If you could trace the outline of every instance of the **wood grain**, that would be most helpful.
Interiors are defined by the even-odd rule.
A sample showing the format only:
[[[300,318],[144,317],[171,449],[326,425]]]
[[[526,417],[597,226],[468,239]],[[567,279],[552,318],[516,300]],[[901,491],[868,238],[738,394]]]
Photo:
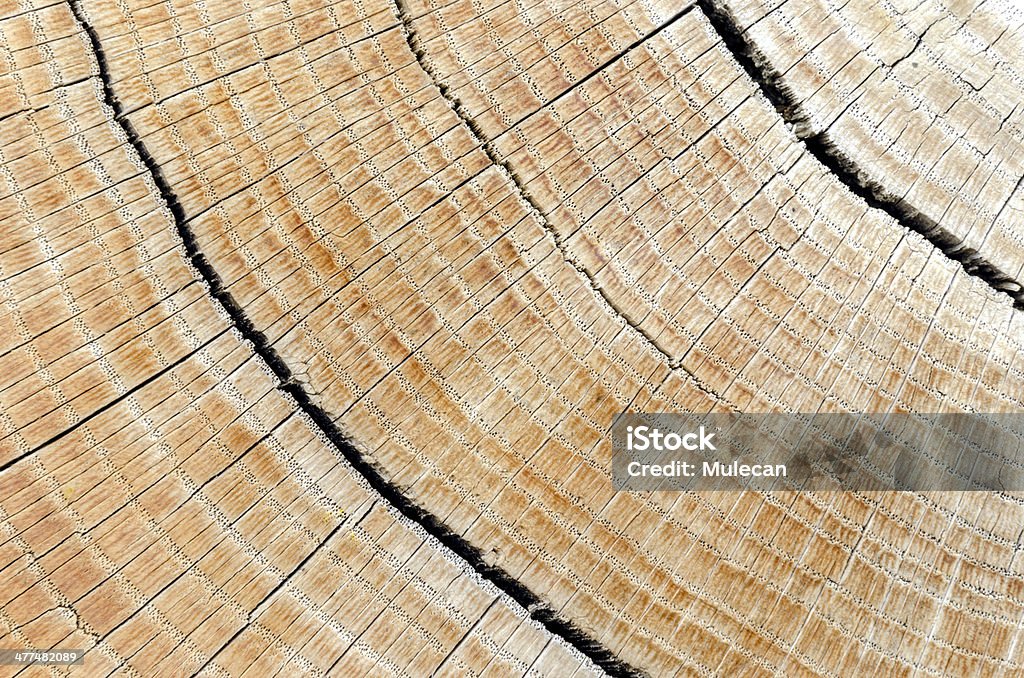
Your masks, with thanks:
[[[1024,17],[1019,6],[1002,0],[979,2],[855,2],[842,4],[800,0],[780,3],[724,0],[717,5],[732,15],[764,63],[795,102],[796,133],[831,145],[859,180],[885,201],[896,204],[905,214],[952,236],[950,246],[978,251],[1017,283],[1017,291],[1024,275],[1024,239],[1018,226],[1024,199],[1024,133],[1021,102],[1024,80],[1020,57],[1024,50]]]
[[[889,213],[858,198],[772,104],[700,6],[665,2],[324,1],[179,3],[81,0],[81,27],[66,5],[26,6],[0,22],[7,71],[0,76],[4,325],[0,505],[8,573],[18,583],[4,603],[0,628],[19,643],[81,642],[98,666],[138,672],[216,672],[584,674],[601,670],[571,646],[586,650],[607,671],[656,675],[1012,675],[1022,670],[1021,500],[1014,493],[617,493],[610,484],[608,427],[620,411],[1020,412],[1024,404],[1024,321],[1010,299]],[[926,135],[915,153],[952,154],[930,174],[868,124],[836,126],[835,148],[883,157],[896,169],[869,176],[910,203],[1008,271],[1021,270],[1011,180],[1022,172],[1009,141],[994,143],[991,170],[969,169],[956,146]],[[729,7],[768,59],[801,49],[752,5]],[[363,474],[419,509],[426,528],[452,535],[454,554],[396,511]],[[927,185],[959,186],[991,176],[993,193],[949,189],[951,209],[924,197]],[[863,7],[807,5],[807,12],[853,23]],[[475,572],[536,598],[527,612]],[[1011,73],[1014,56],[993,37],[993,73]],[[817,95],[830,102],[889,96],[874,88]],[[811,111],[816,100],[787,76],[780,81]],[[960,113],[934,128],[957,137]],[[877,22],[914,13],[886,5]],[[179,232],[203,259],[193,270]],[[352,449],[366,468],[350,466],[341,450]]]
[[[68,56],[48,55],[49,68],[85,66],[86,80],[66,86],[62,77],[36,92],[26,84],[36,71],[30,64],[5,74],[22,101],[4,99],[0,202],[4,312],[0,497],[0,581],[0,646],[85,648],[84,675],[237,675],[257,671],[383,675],[484,674],[597,675],[597,669],[415,524],[401,515],[354,470],[296,402],[281,392],[271,370],[235,330],[187,259],[170,214],[145,167],[102,101],[99,80],[89,74],[88,44],[65,4],[0,20],[0,32],[7,44],[26,25],[40,46],[70,35]],[[19,667],[2,666],[0,673],[13,676]]]

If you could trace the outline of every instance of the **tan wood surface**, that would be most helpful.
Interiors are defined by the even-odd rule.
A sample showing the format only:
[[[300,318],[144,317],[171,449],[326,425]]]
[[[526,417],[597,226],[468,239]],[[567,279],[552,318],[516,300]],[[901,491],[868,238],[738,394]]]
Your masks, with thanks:
[[[765,62],[796,102],[797,134],[819,135],[850,163],[852,171],[886,200],[895,202],[950,232],[964,246],[981,252],[1019,283],[1024,272],[1024,235],[1019,227],[1024,209],[1024,67],[1024,12],[1018,3],[996,0],[957,2],[934,1],[916,2],[862,0],[846,3],[807,1],[716,0],[717,5],[732,15]]]
[[[1024,320],[1012,301],[892,216],[855,196],[768,101],[700,7],[668,2],[268,1],[83,0],[77,7],[92,36],[63,3],[17,6],[0,19],[0,328],[0,551],[5,581],[0,643],[88,646],[86,672],[242,673],[587,674],[601,671],[571,645],[623,662],[604,668],[658,675],[1012,675],[1024,670],[1020,496],[1010,493],[618,493],[610,484],[608,426],[620,411],[1019,412],[1024,406]],[[1008,141],[992,141],[991,172],[965,168],[959,148],[926,135],[914,151],[952,158],[923,174],[875,126],[852,114],[827,133],[900,169],[870,175],[891,190],[1010,177],[1001,193],[950,189],[963,208],[926,212],[1006,271],[1020,272],[1020,235],[1011,198],[1023,158]],[[389,504],[307,413],[317,407],[362,461],[483,561],[474,563],[440,544]],[[805,54],[752,4],[731,8],[764,54]],[[180,227],[261,343],[247,343],[183,250]],[[538,600],[527,610],[473,572],[493,569]],[[993,36],[993,77],[1009,77],[1021,57]],[[282,394],[268,354],[287,367],[304,401]],[[861,5],[806,7],[833,21],[855,22]],[[818,95],[833,105],[847,94],[804,94],[796,77],[782,80],[811,111]],[[967,141],[962,115],[934,128]],[[851,94],[870,108],[882,85]],[[574,633],[543,627],[528,616],[552,618]],[[884,11],[914,22],[915,11],[884,5]],[[855,87],[836,75],[828,87]]]
[[[85,664],[70,668],[83,675],[249,675],[263,673],[370,675],[482,674],[597,675],[597,667],[527,616],[526,612],[395,509],[352,468],[292,399],[279,392],[273,373],[234,329],[186,258],[169,212],[146,169],[103,104],[89,45],[65,4],[0,19],[0,34],[8,48],[21,39],[20,68],[4,74],[17,96],[3,99],[0,201],[4,314],[0,496],[0,647],[86,649]],[[34,85],[33,45],[52,45],[42,79]],[[2,666],[0,675],[14,675],[18,667]],[[69,72],[86,78],[68,85]]]

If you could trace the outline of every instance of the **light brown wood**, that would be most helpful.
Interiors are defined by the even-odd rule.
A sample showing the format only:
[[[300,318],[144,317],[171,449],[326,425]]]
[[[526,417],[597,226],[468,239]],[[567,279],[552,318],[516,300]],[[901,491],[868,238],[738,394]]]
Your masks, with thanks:
[[[6,73],[28,112],[5,98],[2,116],[2,265],[4,307],[0,505],[1,537],[0,647],[87,649],[83,665],[71,668],[88,676],[116,671],[138,676],[278,672],[392,675],[441,673],[591,675],[598,670],[411,521],[403,517],[360,476],[294,401],[278,391],[275,376],[236,331],[185,257],[170,213],[135,151],[103,105],[97,77],[64,87],[60,79],[36,96],[25,84],[36,71],[29,66]],[[39,46],[66,32],[78,53],[51,57],[50,67],[86,68],[95,62],[66,4],[0,20],[0,33],[9,46],[19,29],[29,26]],[[0,673],[13,676],[19,667],[1,666]]]
[[[884,211],[867,205],[812,153],[746,72],[700,7],[666,2],[194,2],[81,1],[90,37],[64,4],[13,10],[0,24],[6,71],[0,75],[1,326],[0,515],[8,590],[0,618],[3,643],[89,646],[86,672],[253,672],[586,674],[600,671],[570,645],[586,646],[607,669],[662,675],[1011,675],[1021,671],[1022,505],[1014,493],[620,493],[610,486],[608,428],[619,411],[1020,412],[1024,406],[1024,321],[1011,300]],[[960,206],[950,212],[921,197],[919,209],[1015,276],[1021,271],[1011,185],[997,194],[948,189]],[[915,153],[949,153],[947,164],[921,174],[866,123],[834,127],[838,150],[898,161],[871,177],[894,191],[949,185],[983,180],[951,146],[929,138]],[[366,483],[300,403],[283,394],[264,357],[272,353],[366,463],[482,560],[470,562],[430,538]],[[182,250],[181,227],[265,346],[246,343]],[[845,95],[843,76],[807,93],[795,70],[781,81],[808,107],[886,95],[881,87]],[[767,19],[749,34],[770,61],[810,52]],[[474,573],[493,569],[540,601],[529,613]],[[1021,156],[1001,137],[992,143],[992,176],[1019,177]],[[992,37],[993,78],[1008,77],[1020,57]],[[805,10],[849,25],[863,5]],[[770,8],[728,6],[745,26]],[[955,135],[968,127],[960,112],[934,129]],[[853,49],[840,30],[831,57]],[[115,121],[103,102],[112,95],[124,115]],[[558,620],[546,630],[528,615]]]
[[[1024,16],[1019,5],[1001,0],[978,2],[877,2],[869,0],[841,4],[800,0],[777,3],[726,0],[717,4],[732,13],[770,69],[799,103],[797,133],[803,136],[818,135],[834,146],[884,199],[898,201],[944,228],[969,247],[979,251],[1019,282],[1024,272],[1024,237],[1019,226],[1024,202],[1024,110],[1020,104],[1024,90]]]

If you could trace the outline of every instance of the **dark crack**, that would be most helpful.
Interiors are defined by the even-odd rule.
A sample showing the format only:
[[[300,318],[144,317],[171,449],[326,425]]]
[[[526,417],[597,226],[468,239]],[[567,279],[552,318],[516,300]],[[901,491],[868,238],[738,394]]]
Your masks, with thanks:
[[[1024,286],[976,250],[964,244],[962,239],[871,178],[822,131],[806,135],[798,135],[811,155],[824,166],[853,193],[865,201],[869,207],[882,211],[906,229],[919,234],[951,260],[959,263],[967,274],[984,282],[992,289],[1011,298],[1015,309],[1024,309]],[[800,103],[765,56],[752,42],[727,8],[715,0],[696,0],[696,4],[705,15],[727,48],[783,119],[797,130],[810,128]]]
[[[595,281],[589,271],[571,257],[556,229],[547,219],[544,211],[531,195],[514,169],[495,149],[492,142],[460,102],[443,83],[429,63],[424,50],[420,45],[408,10],[403,0],[395,0],[396,9],[404,28],[403,32],[418,63],[438,89],[442,97],[471,134],[490,162],[506,176],[545,231],[551,236],[566,263],[582,275],[592,289],[623,322],[642,336],[672,370],[681,370],[691,377],[694,386],[713,399],[721,399],[690,371],[682,367],[679,360],[673,358],[644,327],[629,318],[627,313]],[[531,616],[591,659],[594,663],[613,676],[631,676],[642,675],[641,671],[627,663],[587,633],[549,608],[532,593],[524,588],[524,592],[534,600],[527,607]],[[694,9],[695,5],[688,3],[685,7],[647,34],[636,40],[553,99],[557,99],[594,77],[609,66]]]
[[[243,309],[225,288],[217,272],[203,254],[190,228],[183,208],[158,164],[134,128],[113,91],[110,74],[98,34],[89,21],[78,0],[67,0],[75,18],[85,31],[95,56],[105,103],[112,109],[114,122],[119,125],[150,174],[157,190],[169,209],[187,255],[210,290],[211,295],[220,303],[241,335],[252,344],[255,352],[268,366],[279,382],[278,388],[292,397],[301,411],[307,414],[317,427],[356,471],[367,480],[370,486],[406,518],[419,525],[430,535],[467,563],[472,570],[526,610],[529,617],[612,675],[621,676],[635,675],[639,672],[620,661],[612,653],[575,627],[556,616],[534,593],[505,571],[486,563],[482,551],[451,530],[436,516],[418,506],[354,447],[326,411],[316,404],[293,376],[289,367],[270,344],[266,336],[255,328]]]
[[[499,169],[516,189],[517,193],[528,206],[531,213],[550,236],[561,253],[565,262],[584,277],[590,287],[625,324],[640,334],[670,368],[680,369],[680,361],[672,356],[642,324],[632,319],[627,310],[620,307],[617,303],[596,281],[590,271],[573,258],[558,231],[547,219],[545,210],[536,201],[527,189],[526,184],[509,162],[502,158],[490,139],[459,100],[442,81],[427,61],[427,57],[419,42],[402,0],[396,0],[399,13],[410,48],[420,65],[439,91],[442,97],[471,134],[479,148],[483,151],[493,166]],[[553,97],[548,104],[556,101],[575,88],[582,85],[693,9],[695,5],[689,5],[667,21],[642,38],[635,41],[563,92]],[[698,384],[705,393],[717,400],[721,397]],[[528,115],[511,125],[511,129]]]

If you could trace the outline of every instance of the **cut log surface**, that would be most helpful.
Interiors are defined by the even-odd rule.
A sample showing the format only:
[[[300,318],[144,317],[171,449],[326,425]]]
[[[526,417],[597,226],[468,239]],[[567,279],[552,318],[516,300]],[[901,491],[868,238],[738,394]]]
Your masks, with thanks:
[[[942,229],[950,235],[948,246],[976,250],[1019,284],[1024,273],[1024,233],[1019,226],[1024,213],[1024,14],[1020,4],[1003,0],[901,2],[858,0],[840,5],[818,0],[713,0],[729,15],[795,105],[798,135],[820,137],[864,184],[907,214],[920,217],[926,228]]]
[[[6,73],[18,98],[4,99],[0,195],[4,316],[0,441],[2,546],[0,550],[0,647],[86,649],[82,673],[99,676],[115,670],[141,676],[270,672],[394,675],[444,673],[598,675],[597,667],[551,633],[373,490],[291,398],[279,392],[274,374],[238,333],[187,260],[173,220],[147,169],[105,107],[89,44],[66,4],[0,20],[0,32],[10,50],[16,35],[53,48],[51,66],[86,64],[79,83],[32,83],[32,65]],[[64,35],[72,36],[58,60],[56,43]],[[13,675],[18,667],[0,665],[0,675]]]
[[[800,4],[461,0],[196,0],[24,2],[0,11],[0,569],[0,647],[84,647],[84,675],[288,674],[691,675],[1012,675],[1024,672],[1023,502],[1017,493],[614,492],[609,477],[609,427],[619,412],[1019,412],[1024,410],[1024,319],[1010,292],[1024,261],[1016,71],[1024,66],[1013,28],[997,7]],[[776,107],[736,46],[744,39],[794,103]],[[1004,277],[951,256],[951,233]],[[878,200],[865,201],[842,172],[862,177]],[[727,22],[750,30],[722,37]]]

